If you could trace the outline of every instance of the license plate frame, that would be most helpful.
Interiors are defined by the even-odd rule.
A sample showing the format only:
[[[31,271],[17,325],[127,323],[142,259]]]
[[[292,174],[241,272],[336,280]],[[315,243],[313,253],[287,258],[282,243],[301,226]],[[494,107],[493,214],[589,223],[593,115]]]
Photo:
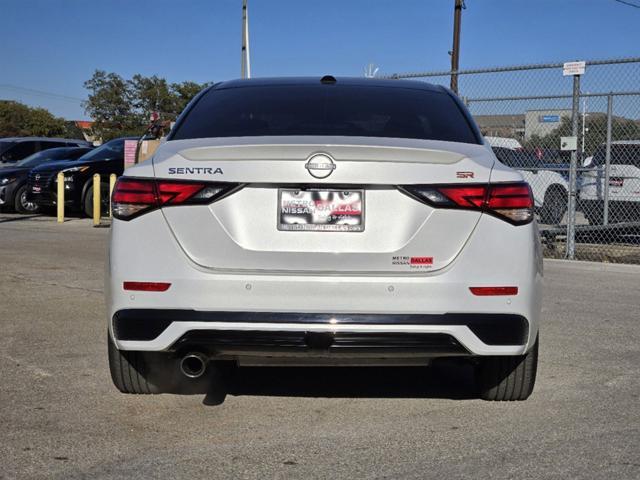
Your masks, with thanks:
[[[277,227],[278,231],[299,232],[335,232],[360,233],[365,231],[365,189],[315,188],[280,188],[278,192],[277,209]],[[334,213],[333,209],[326,215],[319,209],[317,202],[321,202],[330,207],[334,205],[338,207],[338,211]],[[302,208],[306,212],[288,212],[284,210],[285,206],[291,208],[295,207]],[[284,205],[284,201],[291,202],[295,200],[300,201],[299,205],[294,204]],[[356,194],[353,201],[344,197]],[[354,214],[354,202],[359,209]],[[332,219],[325,219],[329,216],[336,216]],[[310,201],[314,204],[312,210]],[[319,221],[324,217],[324,221]]]

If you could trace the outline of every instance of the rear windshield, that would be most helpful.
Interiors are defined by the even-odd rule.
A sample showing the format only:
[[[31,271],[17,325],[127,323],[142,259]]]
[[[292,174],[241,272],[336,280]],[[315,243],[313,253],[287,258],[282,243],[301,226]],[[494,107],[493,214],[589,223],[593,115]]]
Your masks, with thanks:
[[[540,162],[535,153],[522,150],[516,150],[508,148],[498,147],[493,147],[493,150],[497,158],[504,164],[513,168],[535,168],[540,166]]]
[[[437,140],[468,143],[479,143],[469,122],[461,109],[450,95],[444,92],[408,88],[342,85],[319,85],[283,85],[212,89],[203,96],[188,113],[173,133],[171,140],[222,137],[270,136],[350,136],[383,137]]]
[[[15,142],[1,141],[0,141],[0,154],[1,154],[6,150],[15,144],[13,143]]]
[[[632,143],[626,144],[623,143],[619,144],[611,144],[611,164],[618,165],[632,165],[640,167],[640,144],[636,143]],[[600,146],[594,155],[593,161],[595,165],[604,165],[606,162],[606,146]]]
[[[86,148],[70,148],[65,147],[61,148],[53,148],[36,153],[14,164],[18,167],[34,167],[46,162],[56,160],[67,159],[72,160],[77,158],[90,150]]]
[[[108,142],[95,149],[90,151],[79,158],[80,161],[92,161],[113,160],[122,159],[124,155],[124,139],[116,139]]]

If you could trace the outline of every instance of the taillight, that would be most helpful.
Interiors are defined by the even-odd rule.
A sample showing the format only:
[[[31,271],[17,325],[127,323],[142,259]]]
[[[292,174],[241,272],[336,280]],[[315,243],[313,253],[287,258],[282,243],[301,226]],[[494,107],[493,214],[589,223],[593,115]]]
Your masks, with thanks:
[[[490,286],[488,287],[469,287],[470,292],[477,296],[510,296],[518,294],[518,286]]]
[[[164,282],[149,282],[127,281],[123,281],[123,290],[139,291],[162,292],[167,291],[170,287],[172,283]]]
[[[526,182],[507,183],[451,185],[412,185],[398,187],[401,191],[417,199],[434,207],[443,208],[477,210],[493,215],[516,225],[526,224],[532,221],[534,216],[534,203],[531,189]]]
[[[130,220],[140,215],[164,206],[195,204],[207,204],[219,199],[237,189],[239,184],[231,183],[217,183],[145,179],[122,177],[116,183],[112,197],[112,213],[115,218],[123,220]]]

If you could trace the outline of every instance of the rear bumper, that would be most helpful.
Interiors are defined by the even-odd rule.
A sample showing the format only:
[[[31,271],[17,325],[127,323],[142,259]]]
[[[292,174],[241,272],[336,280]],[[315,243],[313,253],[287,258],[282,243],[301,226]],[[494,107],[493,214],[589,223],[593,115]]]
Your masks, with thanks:
[[[525,353],[534,343],[538,333],[542,288],[542,261],[536,224],[514,227],[492,217],[483,217],[465,248],[448,267],[439,271],[417,275],[329,275],[268,272],[228,272],[206,269],[189,262],[164,221],[159,221],[160,211],[136,219],[135,227],[115,219],[111,229],[112,236],[106,283],[107,316],[112,336],[119,350],[171,351],[184,336],[196,332],[207,337],[238,332],[252,332],[253,336],[280,335],[284,332],[295,333],[300,344],[308,332],[347,335],[363,334],[365,339],[382,334],[402,335],[406,339],[413,335],[447,335],[473,355],[517,355]],[[519,293],[509,296],[474,296],[469,286],[516,285]],[[125,291],[122,283],[126,281],[171,282],[170,288],[163,292]],[[152,248],[140,240],[140,234],[153,239]]]
[[[377,353],[440,355],[490,355],[494,354],[515,355],[523,353],[528,339],[529,323],[523,316],[511,314],[482,314],[464,313],[432,314],[343,314],[275,312],[209,312],[186,310],[127,309],[116,312],[112,320],[112,331],[120,348],[134,350],[182,350],[186,348],[209,351],[213,354],[244,353],[302,353],[322,350],[356,354]]]

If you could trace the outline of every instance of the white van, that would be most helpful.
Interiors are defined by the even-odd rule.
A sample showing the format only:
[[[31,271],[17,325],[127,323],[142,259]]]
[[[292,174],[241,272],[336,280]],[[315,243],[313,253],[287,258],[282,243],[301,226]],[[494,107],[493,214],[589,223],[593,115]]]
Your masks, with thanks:
[[[611,148],[609,184],[609,223],[640,221],[640,140],[612,141]],[[596,151],[586,166],[593,169],[582,174],[582,185],[579,197],[583,212],[592,225],[603,224],[605,196],[605,189],[606,173],[605,169],[606,157],[606,145],[602,144]]]

